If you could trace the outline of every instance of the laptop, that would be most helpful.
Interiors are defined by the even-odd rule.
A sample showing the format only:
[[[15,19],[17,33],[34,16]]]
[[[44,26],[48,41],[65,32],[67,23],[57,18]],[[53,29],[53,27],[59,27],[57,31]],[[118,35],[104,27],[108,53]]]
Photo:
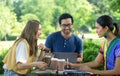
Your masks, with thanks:
[[[77,53],[65,52],[53,52],[55,58],[64,59],[67,61],[68,58],[68,62],[76,63],[77,61],[77,56],[78,54]]]

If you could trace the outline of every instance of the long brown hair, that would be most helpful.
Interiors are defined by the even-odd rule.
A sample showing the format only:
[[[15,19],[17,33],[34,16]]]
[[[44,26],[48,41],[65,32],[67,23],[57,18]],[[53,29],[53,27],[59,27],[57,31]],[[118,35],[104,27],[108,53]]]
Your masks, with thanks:
[[[36,57],[37,50],[38,50],[37,46],[37,42],[36,35],[39,28],[39,23],[40,25],[39,21],[35,20],[29,20],[26,25],[21,34],[20,38],[23,38],[27,40],[30,47],[30,55],[29,53],[30,56],[34,54]]]

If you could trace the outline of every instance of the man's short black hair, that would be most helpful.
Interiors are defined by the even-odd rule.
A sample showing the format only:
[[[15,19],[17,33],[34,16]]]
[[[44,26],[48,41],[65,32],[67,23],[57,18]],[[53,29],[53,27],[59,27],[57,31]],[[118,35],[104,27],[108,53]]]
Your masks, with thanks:
[[[74,20],[73,22],[73,17],[68,13],[63,13],[59,18],[59,24],[61,24],[61,20],[64,19],[71,18],[72,22],[73,25]]]

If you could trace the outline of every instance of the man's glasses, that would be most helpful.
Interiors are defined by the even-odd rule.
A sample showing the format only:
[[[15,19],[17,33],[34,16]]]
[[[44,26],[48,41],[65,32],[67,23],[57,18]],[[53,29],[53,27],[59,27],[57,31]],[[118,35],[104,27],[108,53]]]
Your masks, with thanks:
[[[70,23],[68,24],[61,24],[61,27],[62,25],[65,29],[65,27],[69,27],[73,24]]]

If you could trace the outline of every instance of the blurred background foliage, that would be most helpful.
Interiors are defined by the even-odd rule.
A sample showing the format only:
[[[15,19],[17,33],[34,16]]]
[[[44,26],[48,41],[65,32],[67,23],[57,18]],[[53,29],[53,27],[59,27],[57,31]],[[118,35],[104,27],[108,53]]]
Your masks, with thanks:
[[[9,40],[11,39],[19,36],[27,21],[31,19],[35,19],[39,20],[42,25],[43,29],[43,36],[42,34],[41,38],[46,38],[46,36],[55,31],[59,30],[58,19],[58,18],[62,13],[66,12],[71,14],[74,18],[74,26],[73,31],[81,31],[85,33],[91,33],[92,29],[93,31],[95,27],[95,20],[101,15],[105,14],[109,15],[114,18],[115,22],[119,23],[120,25],[120,6],[119,8],[120,1],[118,0],[81,0],[0,0],[0,36],[0,40]]]
[[[35,19],[39,21],[42,25],[42,34],[40,37],[40,38],[45,40],[48,35],[53,32],[60,30],[59,26],[58,21],[59,16],[63,13],[69,13],[73,16],[74,20],[73,32],[76,34],[82,33],[80,32],[86,33],[85,35],[84,45],[84,49],[83,54],[84,52],[83,62],[86,62],[94,60],[98,53],[99,49],[99,45],[100,41],[95,39],[96,35],[90,35],[96,33],[95,26],[96,19],[100,16],[106,14],[106,15],[110,15],[116,23],[120,24],[120,9],[119,4],[120,6],[120,0],[0,0],[0,73],[4,74],[3,73],[3,67],[2,69],[3,64],[2,60],[8,51],[14,40],[19,36],[25,25],[27,21],[31,19]],[[102,68],[102,64],[101,66],[97,69],[101,69]],[[92,36],[92,39],[88,39],[89,37],[91,38]],[[89,36],[88,33],[91,33]],[[88,36],[86,36],[87,33]],[[2,45],[3,44],[5,45]]]

